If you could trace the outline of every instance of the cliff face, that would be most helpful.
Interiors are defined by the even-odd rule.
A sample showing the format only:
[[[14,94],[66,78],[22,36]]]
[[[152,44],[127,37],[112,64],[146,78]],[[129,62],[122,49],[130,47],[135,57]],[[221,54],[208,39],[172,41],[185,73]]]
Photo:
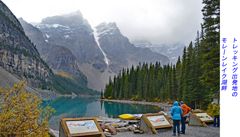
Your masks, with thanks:
[[[28,82],[29,80],[29,84],[36,87],[40,87],[41,83],[41,79],[48,83],[51,73],[49,68],[47,64],[41,59],[39,54],[36,48],[26,36],[20,23],[8,8],[1,0],[0,2],[0,56],[0,66],[1,66],[6,70],[19,76],[25,76],[29,77]]]
[[[40,54],[43,59],[52,69],[54,73],[58,73],[59,70],[75,76],[80,76],[86,78],[80,71],[78,67],[77,60],[76,56],[71,52],[71,50],[66,47],[59,45],[53,44],[44,39],[43,34],[42,32],[30,24],[25,21],[21,18],[19,20],[23,27],[26,34],[29,38],[36,46]]]
[[[100,91],[101,88],[104,88],[105,84],[108,80],[109,76],[108,74],[106,75],[102,73],[106,71],[107,66],[104,61],[104,57],[97,44],[94,38],[93,31],[87,20],[83,18],[82,13],[78,11],[76,12],[59,16],[48,17],[42,20],[42,22],[37,24],[32,24],[42,32],[44,41],[49,44],[56,45],[61,45],[69,49],[73,54],[76,57],[79,70],[87,77],[88,83],[88,87]],[[38,47],[37,43],[37,47],[40,53],[44,60],[48,61],[47,56],[43,55],[48,52],[43,47]],[[31,36],[35,31],[28,32],[24,26],[25,31],[27,31],[27,35],[35,42]],[[37,35],[34,35],[35,39],[39,39]],[[58,58],[56,55],[54,58]],[[61,58],[59,55],[59,59]],[[43,45],[45,44],[40,44]]]
[[[38,60],[39,59],[38,52],[35,47],[34,47],[26,36],[20,23],[6,6],[3,2],[0,1],[0,22],[1,20],[0,29],[0,41],[2,45],[5,45],[11,47],[19,47],[20,49],[24,49],[26,50],[33,55],[37,56]]]
[[[184,47],[185,47],[185,45],[181,43],[167,44],[156,44],[152,45],[152,43],[150,41],[146,40],[135,40],[130,43],[132,43],[137,47],[144,48],[148,48],[153,52],[159,53],[164,55],[168,57],[170,61],[170,63],[175,64],[176,64],[179,56],[182,56]]]
[[[81,12],[77,11],[77,12],[72,13],[61,16],[58,16],[48,17],[42,20],[43,21],[39,24],[35,25],[44,35],[44,39],[50,43],[57,44],[64,46],[70,49],[72,52],[76,57],[78,61],[79,65],[88,64],[89,64],[100,71],[105,71],[103,70],[107,67],[103,60],[104,57],[101,52],[97,45],[93,35],[92,36],[92,31],[91,27],[88,23],[82,16]]]
[[[30,57],[25,56],[21,53],[17,51],[15,51],[5,50],[4,48],[0,47],[0,65],[8,71],[15,74],[19,75],[23,75],[24,73],[33,76],[38,76],[42,78],[50,76],[49,75],[48,69],[45,66],[35,59]]]
[[[10,89],[12,88],[14,84],[18,83],[20,80],[16,77],[14,73],[10,73],[0,66],[0,87],[2,87],[4,89],[6,86],[9,90]],[[51,96],[58,96],[59,94],[53,91],[49,90],[42,90],[35,88],[34,88],[28,84],[24,86],[24,89],[28,92],[30,92],[40,96],[44,96],[44,98]],[[28,79],[27,83],[32,82],[36,82],[31,84],[40,84],[32,79]]]
[[[48,17],[43,19],[41,23],[35,23],[34,26],[40,30],[43,34],[43,38],[37,38],[42,34],[36,34],[33,36],[34,33],[37,33],[36,30],[28,31],[26,27],[23,25],[25,30],[30,38],[35,42],[39,41],[44,39],[45,43],[58,45],[58,44],[68,48],[76,57],[79,68],[87,77],[88,81],[88,86],[93,89],[98,90],[104,89],[106,84],[109,80],[109,76],[113,77],[114,75],[118,74],[120,69],[121,71],[123,67],[125,68],[138,65],[139,62],[150,62],[154,63],[159,60],[163,66],[169,63],[169,59],[165,56],[161,54],[155,53],[148,49],[143,49],[136,47],[129,42],[128,38],[124,37],[116,25],[116,23],[102,23],[93,29],[91,27],[88,23],[86,19],[83,18],[82,13],[78,11],[76,12],[59,16]],[[50,64],[47,59],[47,55],[43,55],[49,51],[44,52],[44,46],[39,47],[38,48],[42,57]],[[47,45],[42,42],[40,43],[43,45]],[[61,57],[59,55],[58,59],[59,61]],[[53,68],[53,65],[49,65]]]
[[[137,66],[139,62],[151,63],[149,62],[155,63],[156,61],[160,61],[161,65],[167,65],[169,62],[169,58],[161,54],[152,52],[150,49],[146,48],[142,48],[136,47],[132,44],[130,43],[128,38],[122,35],[116,24],[117,23],[106,23],[104,22],[96,26],[97,32],[99,37],[99,41],[100,45],[103,50],[107,55],[108,59],[110,60],[110,64],[109,66],[111,70],[117,74],[119,70],[123,68],[130,67],[133,65]]]

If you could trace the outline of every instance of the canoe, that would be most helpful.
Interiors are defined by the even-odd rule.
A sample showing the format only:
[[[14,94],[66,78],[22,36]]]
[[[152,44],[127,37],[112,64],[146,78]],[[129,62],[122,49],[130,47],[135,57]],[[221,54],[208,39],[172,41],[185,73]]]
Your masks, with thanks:
[[[124,114],[117,116],[121,118],[121,119],[128,120],[136,120],[136,117],[131,114]]]
[[[142,115],[143,114],[123,114],[118,116],[121,117],[119,118],[126,120],[133,120],[140,119]]]

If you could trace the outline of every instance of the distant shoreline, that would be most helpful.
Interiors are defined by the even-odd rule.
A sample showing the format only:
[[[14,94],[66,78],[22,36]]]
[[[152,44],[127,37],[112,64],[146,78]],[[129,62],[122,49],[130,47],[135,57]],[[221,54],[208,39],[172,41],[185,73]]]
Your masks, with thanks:
[[[170,110],[173,105],[173,104],[166,103],[156,102],[139,101],[124,100],[120,100],[108,99],[100,99],[98,100],[109,102],[125,103],[130,104],[139,104],[148,105],[152,105],[157,106],[163,109],[165,110],[163,111],[168,111],[166,112],[170,111]]]

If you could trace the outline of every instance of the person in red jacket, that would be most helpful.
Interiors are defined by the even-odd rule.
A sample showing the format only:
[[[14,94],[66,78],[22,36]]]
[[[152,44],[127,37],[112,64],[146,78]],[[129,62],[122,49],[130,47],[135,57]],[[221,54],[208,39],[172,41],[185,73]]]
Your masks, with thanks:
[[[181,132],[179,133],[184,134],[185,134],[185,128],[186,130],[185,124],[187,116],[187,115],[191,110],[192,109],[185,104],[184,103],[182,100],[181,102],[180,102],[183,113],[181,116],[181,124],[182,124],[181,128]]]

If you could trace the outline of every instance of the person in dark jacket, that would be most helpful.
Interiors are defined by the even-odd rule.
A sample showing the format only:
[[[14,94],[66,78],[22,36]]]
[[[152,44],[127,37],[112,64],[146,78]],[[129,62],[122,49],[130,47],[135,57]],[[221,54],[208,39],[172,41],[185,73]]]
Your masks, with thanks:
[[[212,102],[213,107],[213,111],[214,119],[213,127],[216,127],[216,121],[217,123],[217,127],[221,126],[220,125],[220,105],[219,107],[218,103]]]
[[[175,100],[174,105],[171,109],[171,112],[170,112],[172,116],[173,124],[173,136],[176,136],[176,128],[177,126],[178,136],[180,136],[180,124],[181,116],[183,113],[182,109],[181,108],[178,104],[178,101],[176,101]]]
[[[180,102],[181,106],[182,110],[183,110],[183,114],[181,116],[181,124],[182,124],[181,128],[181,132],[179,133],[184,134],[185,134],[185,128],[186,130],[185,124],[187,116],[187,115],[191,110],[192,109],[185,104],[184,103],[183,101]]]

